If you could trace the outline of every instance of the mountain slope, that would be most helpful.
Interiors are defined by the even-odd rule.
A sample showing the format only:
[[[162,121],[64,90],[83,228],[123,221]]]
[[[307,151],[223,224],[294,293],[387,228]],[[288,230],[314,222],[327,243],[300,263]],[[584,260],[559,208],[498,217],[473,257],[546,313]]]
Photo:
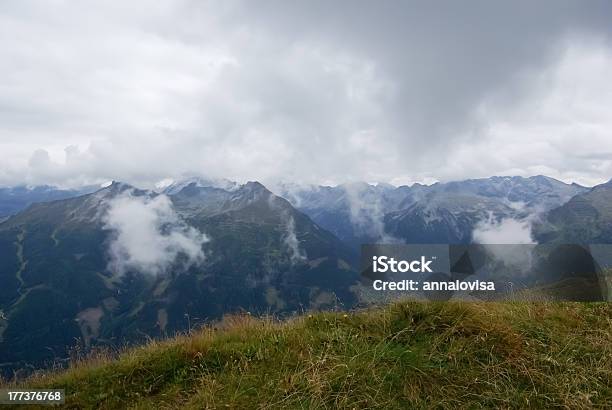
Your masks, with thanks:
[[[90,192],[94,191],[92,187],[87,187],[77,190],[64,190],[49,186],[38,186],[34,187],[19,186],[7,188],[0,188],[0,222],[4,218],[17,213],[26,208],[33,203],[46,202],[74,197]]]
[[[498,221],[506,218],[523,219],[530,215],[541,213],[563,204],[575,195],[586,192],[587,188],[574,184],[567,184],[546,176],[520,177],[496,177],[426,185],[416,184],[409,186],[395,187],[383,184],[373,185],[362,183],[347,184],[334,187],[303,187],[287,184],[280,187],[278,191],[296,207],[311,217],[317,224],[329,230],[350,246],[357,247],[362,243],[379,242],[446,243],[469,243],[472,239],[472,233],[478,223],[489,220]]]
[[[548,212],[535,230],[537,238],[543,242],[592,243],[612,243],[612,180],[610,182],[596,186],[584,193],[577,195],[565,204]]]
[[[386,213],[399,209],[401,204],[407,201],[414,195],[409,187],[395,187],[383,184],[373,185],[362,183],[351,183],[333,187],[325,186],[310,186],[304,187],[288,184],[282,185],[279,190],[282,197],[286,198],[297,208],[309,216],[318,224],[331,232],[340,239],[351,246],[356,247],[363,243],[375,241],[385,236],[382,220]]]
[[[0,279],[2,291],[0,295],[0,309],[3,313],[4,320],[0,320],[0,369],[11,369],[27,363],[39,363],[43,360],[65,356],[66,346],[72,346],[78,338],[85,338],[87,345],[93,334],[100,338],[113,338],[113,334],[105,334],[100,315],[103,303],[130,298],[129,286],[123,289],[124,293],[120,297],[111,275],[105,273],[107,232],[103,230],[102,216],[107,200],[132,188],[123,184],[114,184],[93,194],[53,202],[33,204],[27,209],[0,225],[0,248],[5,258],[0,259]]]
[[[487,178],[450,182],[443,184],[434,184],[431,190],[436,193],[457,194],[488,198],[497,200],[516,209],[521,209],[531,213],[544,211],[562,205],[575,195],[586,192],[588,188],[575,184],[568,184],[550,177],[539,175],[530,177],[506,176],[495,176]]]
[[[186,186],[167,200],[153,192],[138,190],[126,184],[114,183],[108,187],[92,194],[55,202],[36,204],[0,225],[0,251],[4,257],[0,261],[0,368],[10,369],[66,356],[66,349],[80,339],[86,349],[95,345],[132,342],[171,333],[239,309],[283,313],[303,309],[354,303],[354,296],[350,288],[357,277],[352,265],[355,257],[337,238],[320,228],[286,201],[273,195],[261,184],[249,183],[230,191],[220,190],[212,193],[207,187],[195,194]],[[113,248],[121,239],[122,232],[146,261],[156,257],[155,252],[170,252],[169,260],[162,259],[164,269],[160,272],[147,272],[133,263],[115,265],[111,263],[117,254],[129,262],[136,260],[122,247]],[[204,232],[210,240],[202,245],[206,259],[196,264],[185,264],[184,242],[190,240],[183,232]],[[117,199],[122,199],[121,206],[138,205],[116,231],[108,220],[109,211]]]
[[[31,388],[61,388],[66,390],[68,407],[81,408],[356,408],[610,408],[612,404],[612,309],[609,304],[483,303],[430,303],[404,302],[380,309],[349,313],[321,313],[293,319],[285,323],[256,319],[248,315],[228,317],[222,322],[188,335],[128,351],[115,358],[102,354],[72,365],[68,371],[40,376],[17,386]]]
[[[519,219],[526,215],[498,200],[487,197],[466,194],[462,192],[430,192],[420,201],[405,209],[387,214],[384,220],[385,230],[390,234],[408,243],[470,243],[472,239],[472,233],[479,222],[490,220],[500,220],[506,218],[515,218]]]

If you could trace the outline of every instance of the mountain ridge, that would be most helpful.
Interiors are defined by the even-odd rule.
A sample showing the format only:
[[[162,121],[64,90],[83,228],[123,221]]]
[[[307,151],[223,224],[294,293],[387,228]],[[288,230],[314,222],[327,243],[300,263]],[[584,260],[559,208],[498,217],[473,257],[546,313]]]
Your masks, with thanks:
[[[74,340],[82,340],[85,348],[125,341],[135,342],[185,329],[192,320],[185,320],[185,314],[200,320],[218,318],[226,313],[242,309],[288,313],[304,307],[320,308],[341,302],[353,304],[354,295],[350,288],[357,279],[354,254],[332,235],[316,225],[306,216],[256,182],[247,183],[233,191],[225,191],[220,212],[210,212],[196,207],[187,211],[181,206],[180,192],[189,193],[189,186],[172,196],[135,188],[125,183],[114,183],[93,193],[52,202],[34,204],[0,225],[0,369],[10,370],[31,363],[38,366],[57,357],[65,357]],[[159,274],[145,271],[150,267],[159,270]]]

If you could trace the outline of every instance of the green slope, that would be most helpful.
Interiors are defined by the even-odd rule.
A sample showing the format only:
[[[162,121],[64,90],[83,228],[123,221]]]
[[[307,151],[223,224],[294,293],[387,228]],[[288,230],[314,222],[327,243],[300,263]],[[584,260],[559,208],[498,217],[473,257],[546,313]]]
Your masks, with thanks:
[[[318,313],[283,322],[254,318],[248,315],[229,317],[217,325],[183,336],[124,352],[113,358],[105,354],[75,363],[67,371],[39,376],[24,383],[29,388],[65,388],[68,396],[66,406],[74,408],[351,408],[612,408],[612,304],[494,303],[432,303],[404,302],[382,308],[350,313]]]

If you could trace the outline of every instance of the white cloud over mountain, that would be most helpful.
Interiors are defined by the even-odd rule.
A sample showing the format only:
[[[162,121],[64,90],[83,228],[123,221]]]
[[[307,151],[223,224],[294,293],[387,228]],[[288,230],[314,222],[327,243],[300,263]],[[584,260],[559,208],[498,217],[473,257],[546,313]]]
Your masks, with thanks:
[[[109,201],[108,210],[104,218],[105,228],[113,233],[108,249],[110,260],[109,267],[114,273],[122,274],[130,270],[138,271],[147,274],[159,275],[165,273],[172,267],[176,269],[178,264],[185,268],[202,263],[205,257],[202,246],[208,241],[207,236],[192,227],[186,225],[175,212],[169,197],[161,195],[150,198],[146,196],[135,196],[129,191]]]

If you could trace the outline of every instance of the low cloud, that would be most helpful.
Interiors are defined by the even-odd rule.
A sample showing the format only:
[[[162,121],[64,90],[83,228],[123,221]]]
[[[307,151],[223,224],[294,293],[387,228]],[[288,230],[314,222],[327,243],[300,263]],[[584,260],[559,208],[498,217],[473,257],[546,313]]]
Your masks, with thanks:
[[[521,220],[506,218],[496,222],[491,215],[487,220],[479,222],[473,232],[473,241],[477,243],[484,244],[491,256],[498,260],[503,262],[506,266],[513,268],[515,273],[524,272],[528,272],[532,267],[533,260],[531,251],[533,247],[524,245],[535,244],[531,235],[531,226],[532,222],[530,218]]]
[[[285,227],[286,231],[283,238],[283,242],[289,251],[292,263],[297,263],[303,261],[307,259],[305,252],[299,247],[299,241],[297,238],[295,228],[295,219],[291,216],[287,218]]]
[[[346,184],[343,186],[346,193],[349,206],[351,224],[358,235],[365,235],[376,241],[386,243],[399,243],[402,241],[385,232],[384,217],[387,211],[384,206],[382,196],[374,193],[370,192],[371,186],[364,184],[355,183],[357,184]]]
[[[170,268],[178,264],[182,270],[201,263],[206,259],[201,246],[208,241],[208,237],[196,229],[185,224],[175,212],[171,202],[167,196],[161,195],[152,198],[145,196],[136,196],[132,193],[128,192],[109,201],[108,210],[104,217],[104,228],[112,232],[112,239],[108,251],[110,258],[109,269],[120,274],[132,270],[155,275],[166,273]]]
[[[268,198],[268,205],[271,209],[280,212],[281,223],[284,225],[284,232],[282,236],[282,243],[288,250],[292,265],[298,263],[307,259],[306,252],[299,247],[300,243],[297,237],[295,227],[295,220],[288,210],[283,207],[282,204],[285,200],[275,195],[270,195]]]
[[[531,224],[530,220],[519,220],[506,218],[496,222],[492,217],[477,224],[472,234],[473,241],[482,244],[534,244],[531,234]]]

